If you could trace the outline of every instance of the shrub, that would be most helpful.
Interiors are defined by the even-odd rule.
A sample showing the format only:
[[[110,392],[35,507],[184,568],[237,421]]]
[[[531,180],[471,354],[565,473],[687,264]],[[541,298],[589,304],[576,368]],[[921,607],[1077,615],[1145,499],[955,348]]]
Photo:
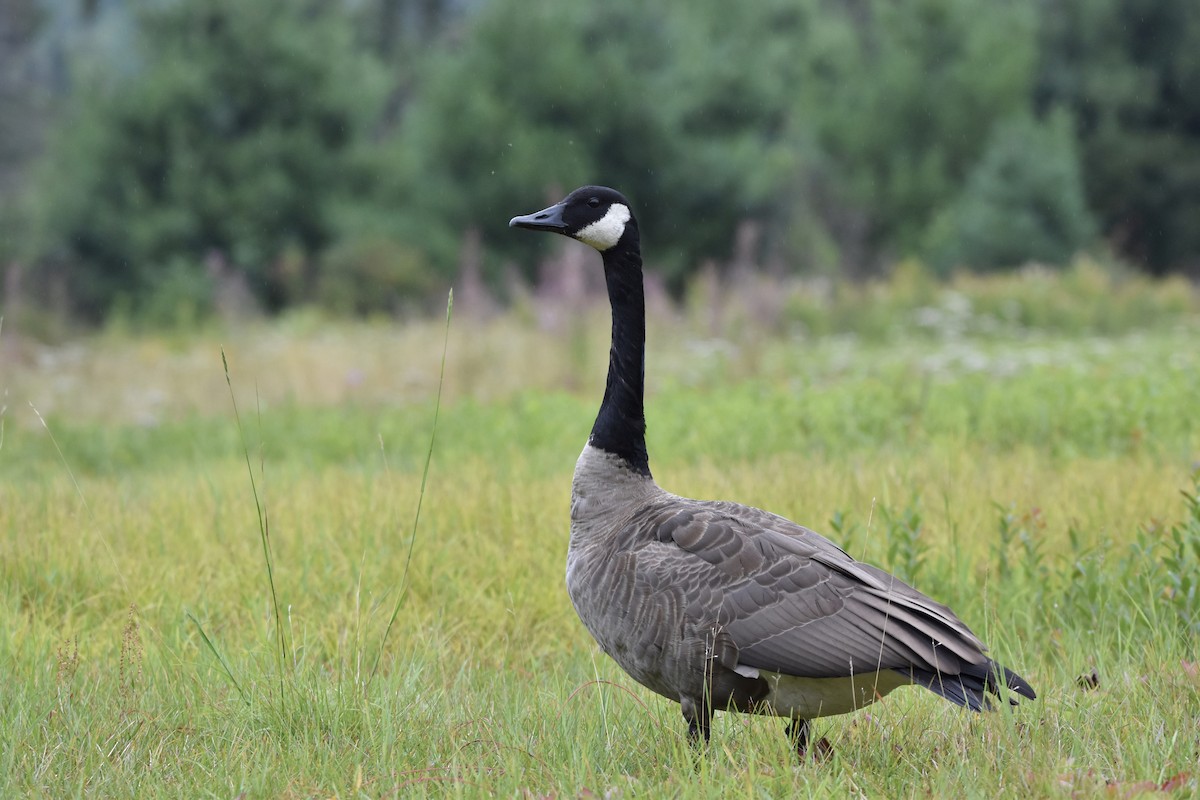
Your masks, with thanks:
[[[339,314],[393,313],[401,310],[408,304],[416,304],[428,296],[436,283],[436,278],[422,252],[389,238],[374,237],[345,241],[327,252],[321,259],[321,267],[314,291],[314,301]]]
[[[943,272],[960,265],[983,269],[1009,268],[1033,261],[1061,265],[1091,240],[1097,227],[1084,202],[1081,175],[1073,137],[1067,117],[1060,114],[1041,122],[1022,115],[997,126],[981,159],[969,175],[960,197],[934,219],[929,235],[929,249],[932,263]]]
[[[214,251],[245,277],[263,305],[276,309],[289,299],[286,285],[271,267],[282,252],[293,247],[310,258],[337,237],[335,214],[371,170],[362,153],[382,104],[382,83],[372,60],[356,52],[348,20],[325,5],[310,7],[285,1],[197,0],[146,6],[139,18],[136,58],[122,71],[113,69],[81,83],[79,104],[50,145],[43,178],[42,215],[48,234],[42,250],[59,255],[79,311],[95,320],[104,316],[121,295],[128,298],[135,315],[154,303],[165,264],[184,264],[194,277],[167,272],[174,286],[202,281],[204,260]]]

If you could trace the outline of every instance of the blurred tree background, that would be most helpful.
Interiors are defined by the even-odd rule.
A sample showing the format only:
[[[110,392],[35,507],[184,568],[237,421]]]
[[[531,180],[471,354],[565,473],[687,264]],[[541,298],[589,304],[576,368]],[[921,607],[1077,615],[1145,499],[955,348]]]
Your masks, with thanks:
[[[389,313],[416,305],[454,280],[471,260],[494,289],[533,278],[541,239],[508,235],[506,221],[588,181],[618,186],[637,203],[653,267],[678,291],[703,264],[747,260],[777,272],[872,276],[907,258],[939,271],[1011,269],[1032,261],[1060,266],[1082,249],[1095,249],[1145,271],[1200,273],[1200,18],[1190,0],[764,0],[731,12],[718,0],[570,3],[541,0],[0,0],[0,299],[95,323],[118,317],[171,324],[238,303],[270,312],[310,303],[341,313]]]

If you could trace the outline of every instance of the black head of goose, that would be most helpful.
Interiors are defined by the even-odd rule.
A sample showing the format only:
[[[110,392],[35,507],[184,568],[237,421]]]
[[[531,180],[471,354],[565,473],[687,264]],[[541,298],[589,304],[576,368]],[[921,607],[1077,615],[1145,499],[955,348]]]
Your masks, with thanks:
[[[580,240],[601,252],[612,313],[612,342],[605,395],[573,478],[566,586],[581,620],[606,653],[639,683],[680,704],[693,741],[709,737],[712,712],[722,709],[787,717],[787,731],[801,756],[806,751],[809,719],[853,711],[904,685],[917,684],[976,712],[992,707],[988,694],[1011,699],[1009,691],[1031,699],[1037,695],[1024,679],[988,658],[985,646],[954,613],[881,569],[856,561],[825,537],[779,516],[737,503],[693,500],[670,494],[656,485],[649,470],[643,406],[645,314],[639,230],[627,199],[610,188],[584,185],[545,210],[511,219],[510,226],[558,233]]]

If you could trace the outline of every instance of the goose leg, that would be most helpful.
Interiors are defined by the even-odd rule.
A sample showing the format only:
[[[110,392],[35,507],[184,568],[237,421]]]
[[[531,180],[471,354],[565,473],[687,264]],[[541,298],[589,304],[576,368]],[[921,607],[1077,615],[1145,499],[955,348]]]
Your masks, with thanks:
[[[791,719],[785,728],[785,732],[791,742],[800,760],[805,760],[809,753],[810,721],[802,719]],[[827,761],[832,755],[832,746],[826,738],[822,737],[814,746],[812,755],[816,761]]]
[[[792,744],[799,758],[802,759],[806,758],[809,736],[810,724],[808,720],[796,718],[792,718],[787,724],[785,728],[785,733]]]
[[[682,715],[688,723],[688,737],[691,744],[695,746],[701,744],[701,739],[706,745],[710,739],[712,711],[705,703],[698,703],[690,699],[682,699],[681,704]]]

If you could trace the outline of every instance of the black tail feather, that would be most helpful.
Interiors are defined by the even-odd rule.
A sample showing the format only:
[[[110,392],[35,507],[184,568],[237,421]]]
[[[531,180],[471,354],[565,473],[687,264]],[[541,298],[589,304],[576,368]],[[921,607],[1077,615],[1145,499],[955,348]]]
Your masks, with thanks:
[[[1017,700],[1007,697],[1007,689],[1029,699],[1036,699],[1036,692],[1021,676],[989,659],[985,664],[964,666],[958,675],[913,667],[905,671],[913,681],[950,701],[975,711],[992,710],[993,704],[989,694],[1006,699],[1013,705],[1017,705]]]

